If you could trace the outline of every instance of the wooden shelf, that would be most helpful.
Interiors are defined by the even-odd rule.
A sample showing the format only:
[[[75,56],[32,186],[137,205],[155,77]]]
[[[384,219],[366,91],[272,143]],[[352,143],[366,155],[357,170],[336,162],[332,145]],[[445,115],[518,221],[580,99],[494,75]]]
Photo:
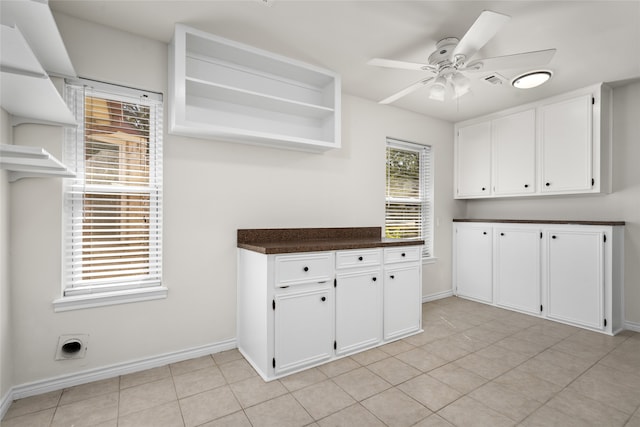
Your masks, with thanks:
[[[312,151],[321,151],[340,147],[340,79],[338,75],[329,71],[177,24],[174,38],[170,46],[169,109],[169,131],[176,134],[215,139],[225,138],[233,141]]]
[[[44,149],[37,147],[10,145],[8,144],[0,144],[0,168],[9,170],[9,181],[14,182],[21,178],[30,177],[74,177],[75,173]]]

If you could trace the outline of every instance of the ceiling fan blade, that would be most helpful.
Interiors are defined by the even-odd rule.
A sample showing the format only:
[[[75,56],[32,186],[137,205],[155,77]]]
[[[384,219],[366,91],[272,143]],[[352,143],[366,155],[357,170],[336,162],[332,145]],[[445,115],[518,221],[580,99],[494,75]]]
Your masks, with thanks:
[[[402,61],[393,60],[380,58],[373,58],[366,63],[369,65],[399,69],[403,69],[423,71],[435,71],[435,67],[431,65],[427,64],[418,63]]]
[[[465,59],[469,59],[491,39],[501,28],[504,24],[510,20],[510,16],[491,11],[483,11],[466,33],[462,38],[454,50],[452,59],[459,55],[463,55]]]
[[[489,58],[473,61],[466,65],[461,71],[477,71],[481,72],[494,71],[505,69],[527,68],[545,65],[550,62],[556,52],[556,49],[549,49],[545,50]]]
[[[381,104],[388,104],[393,102],[411,93],[430,82],[435,77],[430,77],[421,80],[394,94],[378,102]]]

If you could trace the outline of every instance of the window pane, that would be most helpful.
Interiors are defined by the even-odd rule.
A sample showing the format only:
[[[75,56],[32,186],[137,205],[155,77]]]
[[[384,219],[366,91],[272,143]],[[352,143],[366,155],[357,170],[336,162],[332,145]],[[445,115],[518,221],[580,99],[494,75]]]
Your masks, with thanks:
[[[386,208],[386,216],[385,233],[387,238],[420,238],[422,229],[422,210],[420,204],[387,203]]]
[[[150,112],[149,107],[134,104],[94,97],[87,96],[85,102],[85,178],[87,184],[147,185],[149,181],[149,122]]]
[[[420,199],[420,153],[415,151],[408,151],[392,148],[387,150],[387,197],[395,198]]]
[[[105,194],[85,193],[84,198],[84,204],[85,216],[82,229],[83,240],[82,249],[82,280],[102,279],[125,276],[149,274],[149,196],[134,194]]]

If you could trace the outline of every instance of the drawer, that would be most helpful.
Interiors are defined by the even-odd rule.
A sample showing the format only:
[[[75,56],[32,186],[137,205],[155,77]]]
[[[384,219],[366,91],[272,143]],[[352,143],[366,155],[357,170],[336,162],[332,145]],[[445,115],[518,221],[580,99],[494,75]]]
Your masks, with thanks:
[[[382,257],[381,249],[363,249],[361,250],[354,250],[340,251],[336,252],[336,268],[339,269],[344,268],[363,267],[380,265]]]
[[[420,261],[421,259],[422,246],[405,246],[401,247],[385,248],[384,251],[384,260],[385,264],[392,263],[416,261]]]
[[[333,253],[322,253],[287,255],[276,256],[275,261],[275,287],[283,287],[300,284],[316,283],[333,280]]]

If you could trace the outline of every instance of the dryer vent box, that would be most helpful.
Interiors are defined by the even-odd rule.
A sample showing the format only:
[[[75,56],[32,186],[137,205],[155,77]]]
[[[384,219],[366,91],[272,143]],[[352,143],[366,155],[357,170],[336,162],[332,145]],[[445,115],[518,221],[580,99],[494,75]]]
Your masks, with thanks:
[[[59,338],[55,359],[56,360],[81,359],[85,357],[89,338],[89,335],[85,334],[74,334],[72,335],[61,335]]]

